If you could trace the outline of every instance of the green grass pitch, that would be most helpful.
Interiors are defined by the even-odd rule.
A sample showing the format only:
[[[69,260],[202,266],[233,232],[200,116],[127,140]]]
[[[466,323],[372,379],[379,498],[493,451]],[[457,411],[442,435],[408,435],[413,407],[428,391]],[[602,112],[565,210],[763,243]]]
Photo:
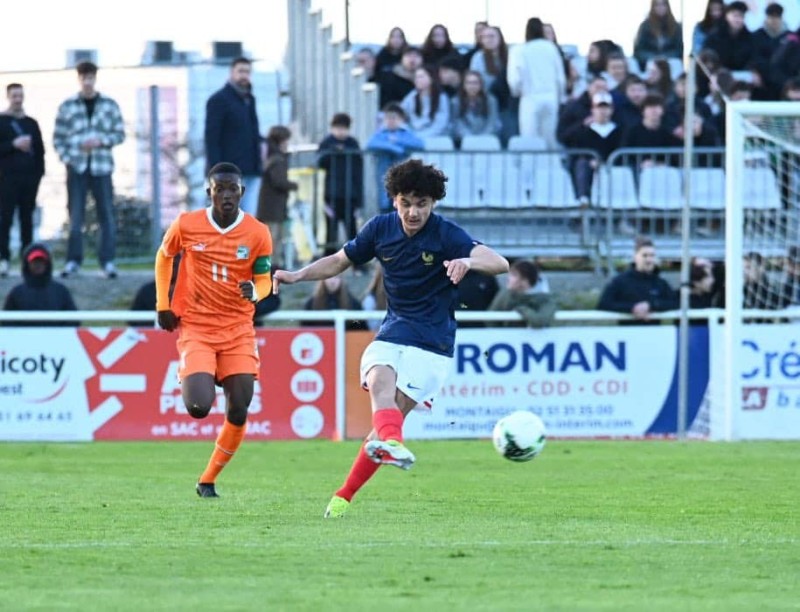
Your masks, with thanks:
[[[322,520],[323,509],[348,470],[357,446],[356,442],[245,443],[218,482],[220,500],[197,499],[193,486],[211,451],[212,443],[0,444],[0,610],[484,610],[800,610],[800,488],[798,482],[799,443],[603,442],[550,441],[538,459],[523,465],[504,461],[485,441],[409,442],[419,461],[409,473],[385,466],[362,491],[343,520]]]

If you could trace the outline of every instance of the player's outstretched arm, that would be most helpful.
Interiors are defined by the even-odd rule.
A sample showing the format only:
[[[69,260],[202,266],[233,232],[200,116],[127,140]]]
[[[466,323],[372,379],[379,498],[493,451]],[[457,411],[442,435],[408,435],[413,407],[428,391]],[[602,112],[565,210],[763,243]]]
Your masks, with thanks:
[[[447,271],[447,275],[454,284],[459,283],[470,269],[486,274],[496,275],[508,272],[509,266],[507,259],[503,257],[490,248],[484,245],[476,245],[471,251],[469,257],[445,261],[444,265]]]
[[[303,281],[312,281],[321,280],[335,276],[346,270],[352,263],[342,248],[339,251],[331,255],[323,257],[296,271],[278,270],[273,273],[273,292],[278,295],[280,284],[292,284]]]

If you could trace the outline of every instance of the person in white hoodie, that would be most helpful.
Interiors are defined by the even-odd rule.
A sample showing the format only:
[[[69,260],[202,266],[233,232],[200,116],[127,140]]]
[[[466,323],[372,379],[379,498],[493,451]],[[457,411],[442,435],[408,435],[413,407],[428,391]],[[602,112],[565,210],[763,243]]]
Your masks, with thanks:
[[[519,135],[543,138],[547,144],[547,149],[558,149],[556,131],[559,106],[566,96],[566,81],[563,61],[558,49],[554,43],[544,37],[543,22],[535,17],[528,20],[526,28],[526,44],[513,46],[509,54],[507,73],[508,84],[512,94],[519,97]]]

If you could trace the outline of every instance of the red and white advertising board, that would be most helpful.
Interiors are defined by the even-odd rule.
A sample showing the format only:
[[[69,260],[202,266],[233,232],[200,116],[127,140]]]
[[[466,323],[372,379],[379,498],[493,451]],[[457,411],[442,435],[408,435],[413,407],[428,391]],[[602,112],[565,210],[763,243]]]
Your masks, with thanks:
[[[175,335],[152,329],[123,328],[5,329],[0,337],[0,440],[47,440],[82,441],[95,440],[214,439],[223,419],[225,399],[220,388],[210,417],[198,421],[186,414],[177,377],[178,360]],[[335,363],[333,330],[270,329],[256,331],[262,364],[248,418],[248,439],[296,439],[335,436]]]

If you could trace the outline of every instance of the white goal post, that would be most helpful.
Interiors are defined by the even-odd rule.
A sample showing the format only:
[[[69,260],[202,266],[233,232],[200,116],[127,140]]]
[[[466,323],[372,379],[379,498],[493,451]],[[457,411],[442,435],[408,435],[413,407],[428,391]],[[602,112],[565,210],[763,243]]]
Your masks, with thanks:
[[[778,329],[783,335],[796,336],[800,347],[800,328],[797,324],[797,301],[789,302],[787,290],[796,296],[796,287],[787,285],[788,253],[800,244],[798,221],[800,217],[800,102],[762,102],[739,101],[726,103],[726,183],[725,258],[726,278],[724,330],[724,383],[725,407],[724,440],[747,438],[746,421],[754,410],[763,410],[764,417],[775,425],[784,415],[765,412],[766,399],[760,409],[748,406],[747,394],[751,390],[780,393],[781,384],[770,390],[771,380],[758,379],[751,388],[747,382],[758,366],[754,358],[755,348],[763,337],[767,345],[775,335],[768,327],[757,327],[760,321],[792,326]],[[773,359],[777,371],[781,357],[766,352],[763,360]],[[750,275],[748,284],[744,281],[745,267]],[[762,274],[761,281],[755,280],[757,274]],[[791,346],[791,339],[787,338],[786,346]]]

